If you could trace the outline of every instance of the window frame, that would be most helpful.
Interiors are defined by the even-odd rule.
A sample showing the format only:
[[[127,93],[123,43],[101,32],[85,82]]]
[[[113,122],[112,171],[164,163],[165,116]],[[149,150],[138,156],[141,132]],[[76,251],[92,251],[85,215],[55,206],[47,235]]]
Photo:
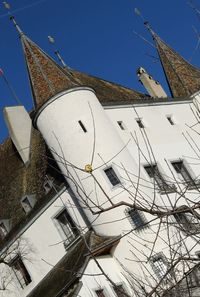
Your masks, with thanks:
[[[118,297],[119,297],[117,294],[116,289],[115,291],[115,287],[121,286],[123,291],[124,291],[124,294],[125,292],[128,296],[128,293],[129,295],[128,290],[126,286],[123,282],[118,282],[114,284],[116,285],[114,286],[112,286],[112,290],[115,296]]]
[[[14,275],[16,280],[21,288],[21,289],[25,289],[32,281],[31,274],[30,275],[29,271],[23,261],[21,256],[20,255],[16,255],[10,262],[9,265]],[[20,270],[17,270],[17,268],[14,268],[15,263],[16,264],[19,264],[20,268]],[[22,277],[19,277],[18,271],[20,272],[20,276]],[[23,280],[24,282],[21,281]]]
[[[199,224],[197,219],[193,214],[189,213],[179,212],[181,213],[176,213],[173,215],[175,220],[179,227],[176,228],[180,229],[183,232],[189,235],[199,234],[200,230],[200,224]],[[175,210],[180,210],[180,212],[182,208],[183,212],[185,208],[189,208],[188,207],[183,205],[179,207]]]
[[[103,167],[103,172],[106,179],[106,181],[108,181],[110,186],[112,189],[118,187],[122,185],[122,182],[120,176],[119,178],[119,174],[116,168],[111,164],[109,165],[107,165],[104,169]],[[110,169],[111,169],[112,169],[114,173],[114,175],[119,182],[116,184],[114,186],[110,179],[108,175],[107,175],[105,171]]]
[[[154,191],[155,188],[160,194],[167,194],[172,193],[176,191],[176,187],[174,184],[170,184],[169,182],[165,180],[165,175],[162,169],[158,163],[154,163],[150,164],[149,163],[147,164],[143,164],[143,168],[146,174],[151,182]],[[155,177],[154,179],[154,172],[152,176],[151,177],[146,168],[150,169],[155,167],[158,173],[158,179],[157,181]],[[161,180],[161,184],[160,182]]]
[[[1,220],[0,221],[0,235],[1,239],[4,239],[10,231],[11,227],[11,220],[7,219],[3,219]],[[3,228],[1,228],[1,225],[3,225]]]
[[[104,296],[103,297],[105,296],[106,297],[110,296],[109,292],[108,294],[107,288],[106,288],[103,286],[99,287],[101,286],[96,287],[94,290],[93,289],[95,296],[99,297],[96,292],[99,291],[101,291],[102,289]]]
[[[135,118],[135,120],[140,130],[141,129],[145,129],[146,127],[146,125],[142,117],[137,117],[139,118]]]
[[[79,231],[71,215],[66,208],[67,207],[64,207],[56,213],[52,218],[54,224],[63,242],[65,249],[66,249],[74,243],[79,237],[80,236]],[[68,236],[63,228],[62,224],[61,226],[61,221],[57,218],[60,216],[64,213],[65,211],[67,215],[67,219],[67,220],[69,224],[70,228],[69,227],[71,236],[69,238]],[[70,218],[70,222],[68,219],[68,218]]]
[[[33,194],[31,195],[26,195],[21,198],[21,205],[25,213],[25,214],[29,214],[31,212],[34,207],[36,203],[36,199],[35,196],[37,196]],[[26,200],[28,201],[28,204],[23,201]]]
[[[130,224],[134,227],[134,231],[138,232],[138,233],[146,229],[147,228],[149,228],[149,224],[143,212],[136,209],[129,208],[128,207],[125,211],[127,217],[128,217]],[[134,221],[133,222],[133,218],[130,214],[131,211],[132,213],[132,211],[137,213],[137,214],[140,218],[142,222],[143,220],[143,224],[141,224],[137,226],[136,225]]]
[[[167,281],[169,278],[169,273],[167,273],[167,272],[169,268],[169,264],[166,257],[163,252],[159,252],[157,253],[150,258],[150,264],[156,276],[159,280],[164,279],[162,278],[166,276]],[[157,260],[162,259],[162,264],[166,267],[166,271],[162,272],[162,267]],[[159,265],[157,266],[156,267],[155,262],[158,262]]]
[[[127,130],[127,129],[123,121],[121,120],[119,121],[117,121],[118,127],[121,128],[119,129],[123,131]]]
[[[187,163],[184,159],[176,159],[174,160],[170,160],[170,163],[173,170],[178,178],[178,180],[180,180],[182,184],[188,186],[188,189],[193,189],[197,188],[200,184],[198,181],[196,181],[195,175]],[[182,165],[186,174],[189,178],[188,180],[183,176],[181,172],[178,172],[173,164],[175,164],[176,163],[182,163]]]
[[[168,114],[167,113],[166,118],[168,122],[168,124],[169,122],[171,126],[177,125],[176,124],[176,120],[174,118],[173,114]]]

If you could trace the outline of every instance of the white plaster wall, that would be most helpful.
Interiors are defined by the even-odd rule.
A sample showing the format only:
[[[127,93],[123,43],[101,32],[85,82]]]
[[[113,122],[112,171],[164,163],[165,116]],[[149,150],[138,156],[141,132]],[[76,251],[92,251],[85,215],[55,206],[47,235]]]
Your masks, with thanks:
[[[8,288],[5,292],[0,292],[0,296],[4,296],[15,297],[19,296],[22,297],[26,296],[41,280],[52,268],[67,252],[64,247],[63,243],[63,239],[58,231],[55,224],[54,218],[60,211],[66,207],[69,213],[79,229],[86,233],[86,226],[78,211],[74,206],[74,204],[66,189],[62,194],[58,195],[58,198],[42,213],[38,217],[29,227],[28,229],[23,232],[21,236],[27,243],[23,247],[27,250],[26,255],[22,255],[22,259],[31,277],[32,281],[28,286],[23,289],[20,288],[17,281],[12,281]]]
[[[104,224],[106,220],[116,220],[118,216],[118,211],[111,211],[95,218],[88,208],[88,204],[93,211],[99,211],[101,207],[105,208],[111,206],[109,199],[114,203],[120,202],[124,200],[132,204],[138,173],[138,167],[123,141],[100,104],[93,91],[87,88],[75,88],[64,93],[52,99],[38,115],[37,126],[51,149],[64,175],[71,186],[76,193],[91,223],[97,232],[109,235],[117,235],[121,231],[114,226],[110,225],[110,228],[101,228],[100,224]],[[112,165],[123,182],[120,186],[113,187],[110,183],[104,172],[105,167]],[[92,164],[93,171],[91,175],[84,170],[86,164]],[[78,123],[80,119],[87,129],[87,133],[84,133]],[[124,194],[124,187],[130,191]],[[129,181],[129,173],[131,173],[131,181]]]
[[[97,266],[97,264],[91,259],[88,264],[84,272],[83,276],[81,280],[83,284],[83,285],[78,295],[78,296],[83,297],[93,296],[96,297],[95,290],[102,289],[106,290],[105,291],[105,296],[108,297],[116,297],[112,285],[104,275],[99,275],[103,273],[102,272]],[[125,277],[123,276],[122,271],[124,272],[112,257],[108,256],[100,256],[102,257],[97,257],[97,260],[100,265],[107,276],[116,284],[122,284],[127,293],[131,296],[134,296],[131,294],[131,290],[127,281]]]
[[[181,157],[186,160],[193,176],[199,176],[200,170],[190,158],[198,158],[182,134],[188,131],[200,148],[200,138],[186,126],[197,123],[188,103],[150,105],[125,108],[107,108],[104,112],[91,91],[83,90],[79,95],[71,93],[53,102],[43,111],[38,120],[38,125],[50,147],[59,154],[58,163],[63,162],[63,154],[68,161],[83,169],[86,164],[90,163],[94,138],[94,129],[91,113],[91,109],[95,119],[96,133],[95,154],[93,168],[99,168],[93,172],[108,195],[116,202],[124,200],[128,202],[132,201],[130,192],[124,192],[123,187],[111,187],[103,172],[102,159],[98,157],[99,152],[104,160],[112,164],[123,181],[122,185],[128,189],[132,188],[130,183],[126,181],[124,171],[119,169],[122,163],[132,173],[137,175],[139,168],[138,149],[131,135],[137,135],[138,141],[145,156],[149,155],[140,130],[134,118],[142,117],[146,127],[145,130],[152,147],[156,161],[166,176],[170,176],[171,172],[165,161],[177,160]],[[40,259],[43,259],[53,265],[57,263],[65,253],[65,249],[60,241],[62,240],[51,218],[61,209],[63,202],[59,198],[37,219],[23,235],[30,240],[34,252],[32,256],[34,261],[25,262],[31,275],[33,282],[24,290],[7,296],[26,296],[30,291],[46,274],[52,268]],[[140,234],[131,231],[133,227],[125,214],[126,207],[122,206],[104,213],[97,219],[87,211],[91,224],[100,234],[115,235],[130,233],[129,236],[125,236],[113,252],[114,257],[131,271],[140,276],[142,270],[134,261],[131,251],[131,243],[139,250],[140,259],[149,254],[150,247],[149,243],[156,235],[157,225],[152,224]],[[77,169],[79,177],[79,184],[84,184],[84,190],[90,193],[93,188],[93,182],[87,174]],[[166,245],[167,235],[165,230],[161,230],[161,235],[156,244],[155,252],[163,251],[167,256],[168,252]],[[80,296],[88,296],[87,288],[95,289],[96,280],[91,281],[92,277],[83,278],[85,285]],[[169,199],[164,195],[157,194],[156,199],[157,203],[169,205],[171,200],[175,199],[174,194],[169,194]],[[118,274],[121,269],[114,269],[106,257],[103,264],[111,275],[114,271]],[[78,125],[78,120],[82,120],[89,132],[84,133]],[[188,197],[193,200],[198,198],[199,192],[192,190]],[[78,214],[74,215],[74,209],[68,208],[73,217],[78,216],[82,228],[86,227]],[[175,122],[173,126],[166,120],[166,115],[172,115]],[[111,161],[109,161],[127,142],[128,146]],[[121,130],[116,121],[123,121],[127,130]],[[64,201],[71,200],[67,193],[63,193],[61,197]],[[194,241],[188,238],[187,244],[190,249],[194,245]],[[141,155],[140,165],[147,164],[145,157]],[[101,199],[101,205],[106,200],[99,190],[98,195]],[[141,167],[142,177],[148,181],[148,176]],[[146,194],[152,196],[154,191],[146,188]],[[199,248],[197,244],[191,251],[193,255]],[[152,219],[151,215],[145,214],[148,220]],[[66,166],[60,165],[65,174]],[[71,172],[73,179],[77,177]],[[93,109],[89,108],[88,101]],[[180,200],[180,205],[184,202]]]

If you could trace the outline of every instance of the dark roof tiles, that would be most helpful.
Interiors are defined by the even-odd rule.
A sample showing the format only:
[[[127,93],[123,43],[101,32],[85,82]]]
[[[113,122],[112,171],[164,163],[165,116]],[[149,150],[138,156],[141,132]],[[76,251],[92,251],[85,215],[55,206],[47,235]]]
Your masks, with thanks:
[[[170,47],[164,42],[154,33],[153,38],[155,41],[156,45],[167,81],[173,97],[186,97],[191,95],[200,90],[200,70],[195,67],[188,62],[183,58],[174,50]]]

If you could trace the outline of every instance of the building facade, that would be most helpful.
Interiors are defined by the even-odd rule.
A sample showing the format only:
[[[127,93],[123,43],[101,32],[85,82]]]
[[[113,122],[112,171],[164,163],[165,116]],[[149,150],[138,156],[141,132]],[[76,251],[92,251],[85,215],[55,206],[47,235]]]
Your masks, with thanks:
[[[147,296],[181,296],[199,296],[198,263],[200,256],[199,233],[199,198],[200,176],[199,155],[200,140],[199,133],[200,71],[191,65],[165,43],[150,28],[173,97],[168,98],[161,86],[142,68],[138,69],[137,74],[149,94],[144,94],[86,74],[60,66],[37,45],[25,35],[14,21],[20,36],[26,61],[35,107],[29,114],[23,106],[4,107],[4,115],[10,136],[0,147],[0,210],[0,260],[1,278],[0,295],[5,296],[39,297],[78,296],[82,297]]]

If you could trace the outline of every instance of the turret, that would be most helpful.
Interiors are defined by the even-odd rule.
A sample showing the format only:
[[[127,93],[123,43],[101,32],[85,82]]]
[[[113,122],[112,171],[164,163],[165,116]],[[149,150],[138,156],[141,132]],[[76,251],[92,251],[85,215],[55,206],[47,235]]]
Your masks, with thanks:
[[[159,97],[157,98],[167,97],[167,95],[158,81],[154,80],[152,76],[148,74],[144,68],[140,67],[139,69],[138,67],[137,73],[139,80],[144,86],[145,88],[148,92],[151,97]]]
[[[62,173],[73,190],[76,196],[88,217],[89,221],[95,230],[108,235],[119,234],[120,227],[115,223],[105,230],[100,224],[106,220],[115,221],[118,219],[120,212],[112,211],[101,213],[101,211],[107,208],[111,208],[115,204],[122,201],[132,203],[132,196],[136,190],[134,186],[137,182],[138,167],[129,152],[107,115],[99,101],[94,90],[87,86],[82,86],[80,81],[76,80],[66,67],[65,70],[58,65],[34,43],[30,39],[20,32],[21,39],[24,51],[36,109],[34,123],[43,136],[56,161]]]

